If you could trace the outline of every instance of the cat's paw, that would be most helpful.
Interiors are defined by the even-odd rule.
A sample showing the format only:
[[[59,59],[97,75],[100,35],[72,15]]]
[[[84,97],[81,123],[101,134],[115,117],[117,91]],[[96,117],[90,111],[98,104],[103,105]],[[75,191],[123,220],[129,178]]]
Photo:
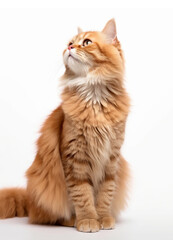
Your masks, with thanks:
[[[99,231],[100,227],[100,223],[95,219],[84,219],[77,221],[77,222],[76,226],[78,231],[85,232],[95,232]]]
[[[100,218],[100,221],[101,229],[108,229],[106,230],[110,229],[113,229],[115,226],[115,218],[114,218],[111,216],[106,216],[108,217],[104,217]]]

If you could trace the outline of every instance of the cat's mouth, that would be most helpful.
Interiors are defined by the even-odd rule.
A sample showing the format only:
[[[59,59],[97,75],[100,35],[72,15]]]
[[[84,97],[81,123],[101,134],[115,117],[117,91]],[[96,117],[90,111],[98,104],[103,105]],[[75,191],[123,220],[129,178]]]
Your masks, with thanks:
[[[73,55],[73,54],[69,52],[68,59],[72,58],[73,59],[79,62],[81,61]]]

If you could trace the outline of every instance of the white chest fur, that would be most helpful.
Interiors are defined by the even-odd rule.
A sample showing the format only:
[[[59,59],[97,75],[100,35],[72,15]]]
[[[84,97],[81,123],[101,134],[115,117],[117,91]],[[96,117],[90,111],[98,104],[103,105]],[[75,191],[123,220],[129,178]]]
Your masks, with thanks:
[[[88,76],[86,77],[77,77],[73,79],[67,80],[64,84],[65,87],[73,88],[71,87],[77,87],[79,95],[85,99],[86,101],[86,102],[90,101],[94,103],[99,103],[103,100],[105,101],[108,97],[109,99],[110,94],[104,80],[98,77]]]

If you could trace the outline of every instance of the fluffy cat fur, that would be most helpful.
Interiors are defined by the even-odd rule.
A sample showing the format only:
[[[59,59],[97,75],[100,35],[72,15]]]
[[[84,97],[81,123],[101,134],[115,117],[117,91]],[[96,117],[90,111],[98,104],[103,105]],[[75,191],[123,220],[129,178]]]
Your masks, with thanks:
[[[114,228],[116,218],[121,210],[125,207],[127,194],[127,189],[129,170],[127,163],[121,154],[121,147],[123,143],[126,120],[129,112],[129,98],[124,87],[124,60],[122,50],[116,34],[116,28],[114,19],[112,18],[101,32],[83,32],[80,28],[77,36],[72,39],[63,53],[64,62],[66,69],[61,81],[64,88],[61,96],[62,100],[62,104],[50,114],[41,129],[41,135],[37,142],[37,153],[34,161],[26,173],[27,181],[27,189],[16,188],[12,189],[4,189],[0,191],[0,218],[4,218],[28,216],[30,223],[45,224],[60,224],[66,226],[76,226],[77,230],[85,232],[95,232],[101,229],[110,229]]]

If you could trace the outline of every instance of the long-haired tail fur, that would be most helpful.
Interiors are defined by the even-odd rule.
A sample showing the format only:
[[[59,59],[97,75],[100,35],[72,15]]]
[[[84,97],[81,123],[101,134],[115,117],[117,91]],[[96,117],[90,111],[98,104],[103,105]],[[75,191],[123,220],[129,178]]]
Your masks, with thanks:
[[[20,188],[8,188],[0,190],[0,219],[16,217],[21,217],[28,216],[28,210],[29,206],[28,202],[26,189]]]

